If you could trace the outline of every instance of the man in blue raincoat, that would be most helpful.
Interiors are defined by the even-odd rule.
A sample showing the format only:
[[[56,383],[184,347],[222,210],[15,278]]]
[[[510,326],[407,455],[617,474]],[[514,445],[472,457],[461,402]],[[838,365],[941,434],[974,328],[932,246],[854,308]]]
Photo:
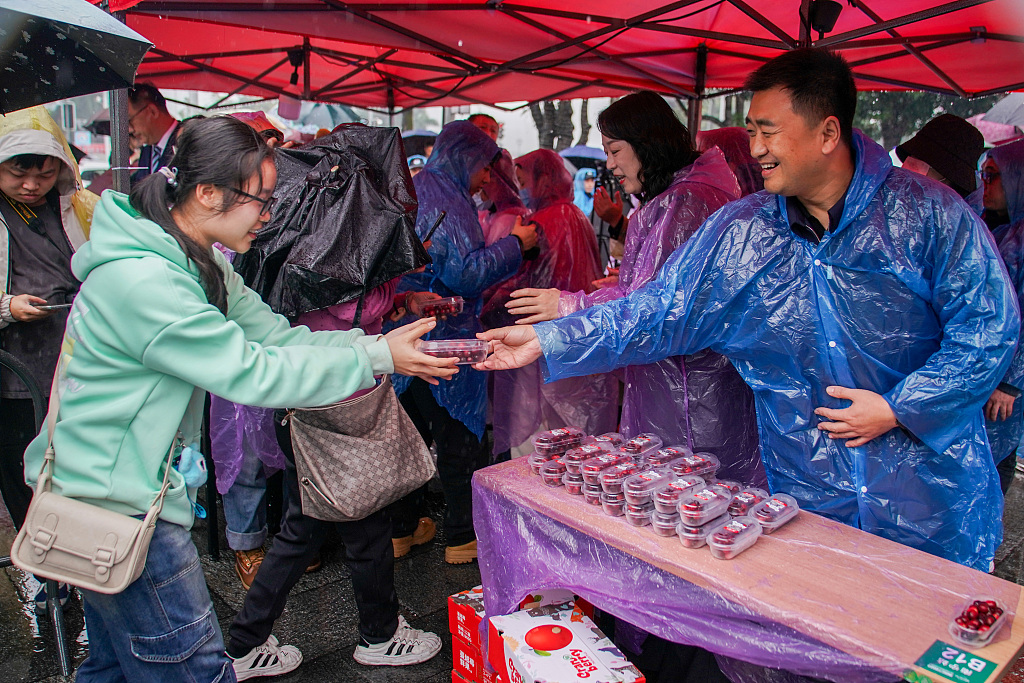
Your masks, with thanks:
[[[421,273],[405,276],[398,291],[431,291],[443,297],[461,296],[464,300],[464,311],[439,321],[430,339],[470,338],[484,328],[479,319],[484,291],[516,273],[522,261],[522,254],[537,245],[536,226],[518,221],[510,234],[487,247],[472,196],[490,179],[490,165],[500,152],[495,142],[470,121],[456,121],[445,126],[436,140],[432,153],[423,170],[413,179],[419,204],[416,227],[419,237],[428,242],[432,263]],[[476,559],[476,541],[472,523],[471,478],[474,471],[489,464],[489,453],[482,440],[486,422],[487,376],[466,366],[449,381],[433,387],[422,380],[395,376],[395,387],[403,405],[426,440],[435,444],[438,455],[438,471],[446,501],[446,561],[455,565]],[[421,497],[417,492],[392,508],[396,551],[404,551],[430,537],[432,525],[423,523]],[[428,235],[443,211],[446,215],[428,241]]]
[[[821,49],[792,50],[760,67],[746,82],[754,93],[747,118],[752,154],[761,165],[766,190],[724,206],[666,262],[656,279],[630,296],[550,322],[491,331],[480,336],[494,341],[494,355],[478,368],[501,369],[522,365],[543,355],[548,379],[601,372],[709,348],[727,356],[754,391],[764,462],[772,490],[793,494],[802,507],[912,547],[988,572],[1001,537],[1002,498],[985,431],[982,407],[1007,371],[1020,326],[1016,297],[986,228],[954,192],[919,175],[893,168],[885,150],[851,127],[857,98],[851,73],[843,58]]]

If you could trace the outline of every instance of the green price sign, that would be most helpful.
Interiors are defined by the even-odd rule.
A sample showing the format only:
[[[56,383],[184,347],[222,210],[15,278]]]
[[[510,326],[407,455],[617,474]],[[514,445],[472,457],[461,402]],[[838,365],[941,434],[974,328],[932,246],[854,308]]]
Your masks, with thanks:
[[[996,664],[962,649],[947,644],[941,641],[937,641],[917,660],[916,665],[956,683],[975,683],[986,681],[996,670]]]

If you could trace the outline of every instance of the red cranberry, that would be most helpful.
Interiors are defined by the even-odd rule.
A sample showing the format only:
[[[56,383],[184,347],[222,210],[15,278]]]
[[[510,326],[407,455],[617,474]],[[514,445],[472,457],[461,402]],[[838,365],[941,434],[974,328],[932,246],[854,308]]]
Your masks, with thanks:
[[[976,619],[979,615],[979,611],[976,607],[972,605],[965,610],[964,614],[971,619]]]
[[[978,613],[983,615],[989,613],[989,607],[987,603],[979,601],[974,604],[977,608]]]
[[[972,618],[969,622],[968,625],[970,629],[977,630],[981,625],[981,623],[976,619]]]
[[[955,619],[955,623],[960,626],[966,626],[967,622],[967,621],[964,617],[960,616]]]
[[[989,631],[991,628],[987,625],[983,625],[978,628],[979,633],[985,633]]]
[[[997,618],[1001,616],[1003,612],[1002,608],[996,607],[990,609],[990,614],[991,614]]]
[[[994,600],[990,600],[986,602],[986,604],[990,609],[998,609],[998,605]]]

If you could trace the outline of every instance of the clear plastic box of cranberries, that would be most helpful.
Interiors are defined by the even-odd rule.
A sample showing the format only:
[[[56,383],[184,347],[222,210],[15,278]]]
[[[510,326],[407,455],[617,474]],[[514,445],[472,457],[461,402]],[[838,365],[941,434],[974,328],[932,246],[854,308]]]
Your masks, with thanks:
[[[755,519],[749,516],[740,516],[732,518],[724,524],[711,529],[707,538],[707,543],[713,556],[718,559],[732,559],[754,544],[762,533],[762,527]]]
[[[611,516],[621,516],[624,514],[626,505],[623,493],[601,493],[601,503],[605,513]]]
[[[635,505],[627,503],[625,510],[625,515],[628,523],[633,526],[640,527],[650,524],[651,520],[651,516],[654,511],[653,504],[649,503],[642,505]]]
[[[454,339],[450,340],[420,340],[417,344],[417,349],[424,354],[440,358],[458,358],[457,364],[473,364],[482,362],[486,359],[489,348],[489,342],[476,339]]]
[[[626,478],[630,477],[640,471],[640,467],[634,462],[629,461],[619,463],[602,471],[599,476],[599,479],[603,489],[607,493],[619,493],[623,492],[623,484]]]
[[[563,462],[565,463],[568,471],[574,473],[579,473],[581,464],[588,459],[607,453],[614,451],[614,446],[607,442],[592,442],[568,450],[562,457]]]
[[[769,495],[765,490],[753,487],[745,487],[735,494],[733,500],[728,509],[729,514],[733,516],[741,516],[750,514],[754,506],[768,499]]]
[[[563,477],[566,472],[565,465],[557,457],[545,463],[541,466],[540,475],[545,484],[552,487],[559,487],[563,485]]]
[[[601,485],[600,476],[603,471],[609,468],[622,463],[633,463],[632,457],[626,454],[617,451],[610,453],[605,453],[589,459],[583,462],[580,466],[580,471],[587,483],[596,484]]]
[[[582,489],[584,484],[582,476],[576,472],[576,474],[566,471],[562,478],[563,485],[566,491],[567,492],[572,495],[582,495]]]
[[[659,467],[666,466],[678,459],[693,455],[692,450],[685,446],[677,445],[662,448],[655,452],[647,455],[646,460],[646,464],[653,467]]]
[[[949,624],[949,632],[957,642],[973,648],[979,648],[989,644],[1008,619],[1005,607],[992,597],[983,596],[966,601],[958,614]]]
[[[602,504],[601,498],[603,491],[600,485],[584,483],[582,489],[582,494],[586,502],[591,505],[598,506]]]
[[[796,517],[799,511],[799,507],[796,500],[791,496],[779,493],[751,508],[750,514],[761,526],[765,534],[770,534]]]
[[[651,433],[647,433],[636,436],[619,447],[622,452],[627,453],[635,457],[640,458],[649,453],[661,448],[663,444],[662,439],[656,435]]]
[[[700,526],[713,519],[727,513],[728,508],[732,501],[733,496],[727,488],[711,485],[695,491],[680,498],[677,507],[683,524],[691,526]]]
[[[675,532],[678,536],[681,543],[685,548],[696,549],[703,547],[707,542],[707,538],[710,531],[722,525],[730,519],[729,515],[726,513],[700,526],[690,526],[679,522],[675,528]]]
[[[583,439],[583,444],[594,443],[604,443],[610,445],[612,450],[619,448],[626,440],[622,434],[614,432],[610,432],[594,436],[588,436]]]
[[[566,427],[538,433],[534,438],[533,443],[535,452],[544,455],[559,455],[580,445],[584,436],[583,431],[576,427]]]
[[[678,514],[677,506],[680,498],[705,486],[705,481],[702,477],[695,475],[688,475],[672,479],[663,487],[656,490],[653,495],[655,506],[658,511],[667,514]]]
[[[675,460],[671,466],[674,473],[678,476],[691,475],[695,475],[703,477],[707,479],[713,476],[718,470],[720,466],[720,462],[718,458],[712,454],[708,453],[694,453],[694,454]]]
[[[628,503],[639,505],[653,502],[653,494],[659,489],[669,484],[675,477],[668,469],[651,469],[636,473],[626,479],[623,485],[623,489]]]
[[[422,306],[422,313],[424,317],[437,317],[444,318],[460,314],[463,310],[464,304],[464,299],[460,296],[456,296],[429,301]]]
[[[540,475],[540,471],[542,466],[552,458],[546,455],[542,455],[535,453],[533,453],[528,456],[528,463],[533,474]]]
[[[657,535],[668,537],[676,535],[676,528],[679,523],[679,517],[677,513],[673,513],[669,514],[654,510],[651,515],[651,523],[652,529]]]

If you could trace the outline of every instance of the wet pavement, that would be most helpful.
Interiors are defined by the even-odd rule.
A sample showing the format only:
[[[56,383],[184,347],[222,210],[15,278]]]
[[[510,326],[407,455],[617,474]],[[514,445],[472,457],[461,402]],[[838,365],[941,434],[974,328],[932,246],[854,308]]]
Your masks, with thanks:
[[[351,658],[358,639],[357,616],[348,573],[337,538],[329,540],[323,551],[323,569],[303,577],[290,596],[286,610],[274,629],[281,642],[298,645],[305,656],[302,666],[291,675],[270,679],[283,683],[340,681],[364,683],[448,683],[451,679],[452,654],[447,622],[447,595],[479,584],[477,564],[454,566],[444,564],[442,531],[436,540],[396,561],[396,586],[402,613],[413,626],[440,634],[445,645],[439,655],[423,665],[399,668],[361,666]],[[36,618],[32,601],[37,583],[11,567],[0,572],[0,680],[6,682],[61,682],[73,680],[59,675],[53,631],[46,617]],[[207,530],[205,522],[199,520],[193,532],[221,626],[225,632],[245,596],[233,569],[233,556],[222,539],[221,559],[215,562],[207,552]],[[1005,540],[996,557],[996,575],[1024,585],[1024,475],[1019,474],[1006,499]],[[86,658],[87,646],[82,609],[78,597],[74,595],[65,610],[69,648],[76,664]],[[14,532],[8,515],[0,503],[0,547],[9,548]],[[1024,657],[1003,680],[1007,683],[1024,683]],[[432,497],[433,518],[440,519],[440,498]]]

